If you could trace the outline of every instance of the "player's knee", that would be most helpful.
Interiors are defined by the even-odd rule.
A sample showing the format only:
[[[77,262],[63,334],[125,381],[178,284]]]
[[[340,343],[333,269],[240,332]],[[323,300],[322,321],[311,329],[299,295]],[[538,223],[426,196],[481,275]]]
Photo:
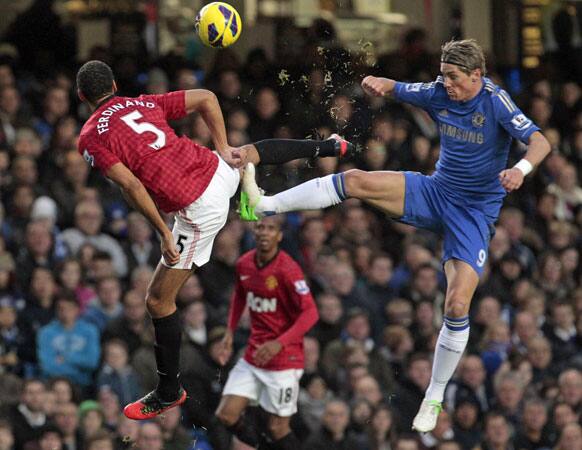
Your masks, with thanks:
[[[467,316],[469,310],[470,304],[470,299],[465,298],[462,296],[452,292],[447,299],[445,303],[445,316],[453,318],[461,318]]]
[[[215,415],[222,424],[227,427],[232,427],[237,423],[239,419],[239,415],[225,408],[220,408],[216,411]]]
[[[344,172],[344,178],[345,188],[348,196],[352,197],[359,198],[365,190],[366,179],[365,181],[366,172],[362,170],[358,169],[352,169]]]
[[[158,313],[163,307],[163,302],[160,295],[156,295],[154,291],[148,291],[146,295],[146,306],[148,311],[153,317],[157,317],[159,315]]]
[[[287,418],[274,417],[270,417],[268,424],[268,429],[271,436],[274,440],[278,440],[285,436],[290,432],[289,421]]]

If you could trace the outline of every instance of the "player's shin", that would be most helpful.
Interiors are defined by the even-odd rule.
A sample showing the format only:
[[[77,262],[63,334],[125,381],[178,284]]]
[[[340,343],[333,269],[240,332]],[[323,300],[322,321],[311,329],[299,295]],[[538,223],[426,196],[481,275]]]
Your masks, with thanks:
[[[245,419],[245,414],[242,414],[238,421],[233,425],[226,428],[242,442],[252,447],[256,447],[259,443],[259,438],[254,421],[249,421],[246,417]]]
[[[453,375],[467,344],[469,336],[469,316],[459,318],[455,318],[445,317],[436,345],[435,353],[430,383],[425,395],[426,400],[442,402],[447,384]]]
[[[275,139],[268,139],[254,143],[260,158],[260,164],[282,164],[296,159],[322,157],[334,156],[338,156],[336,149],[336,141],[332,140],[325,140],[321,141],[309,140]]]
[[[257,212],[262,215],[266,215],[283,213],[291,211],[306,210],[316,210],[338,204],[348,197],[345,191],[344,174],[340,173],[314,179],[272,196],[263,196],[256,208]]]
[[[277,440],[272,442],[270,446],[272,450],[297,450],[302,446],[295,435],[292,431],[285,436]]]
[[[156,318],[152,319],[155,332],[155,356],[159,378],[159,382],[156,390],[160,397],[164,401],[173,401],[177,398],[180,385],[179,382],[179,361],[181,337],[181,330],[182,328],[179,313],[176,311],[170,315],[162,318]]]

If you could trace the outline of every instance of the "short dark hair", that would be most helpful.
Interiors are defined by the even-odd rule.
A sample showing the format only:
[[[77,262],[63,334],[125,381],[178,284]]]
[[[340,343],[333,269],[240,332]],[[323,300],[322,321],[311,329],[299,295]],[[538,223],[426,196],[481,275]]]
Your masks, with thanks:
[[[84,64],[77,73],[76,80],[78,89],[90,103],[94,103],[104,96],[112,92],[112,87],[114,79],[112,69],[104,62],[96,60],[92,60]]]

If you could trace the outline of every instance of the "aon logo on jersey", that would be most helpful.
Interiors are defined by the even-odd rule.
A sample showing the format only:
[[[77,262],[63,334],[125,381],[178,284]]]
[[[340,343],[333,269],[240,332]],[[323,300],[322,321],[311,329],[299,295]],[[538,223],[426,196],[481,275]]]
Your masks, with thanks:
[[[255,296],[253,292],[247,292],[247,304],[250,310],[260,313],[267,312],[275,312],[277,307],[277,298],[264,298],[257,296]]]

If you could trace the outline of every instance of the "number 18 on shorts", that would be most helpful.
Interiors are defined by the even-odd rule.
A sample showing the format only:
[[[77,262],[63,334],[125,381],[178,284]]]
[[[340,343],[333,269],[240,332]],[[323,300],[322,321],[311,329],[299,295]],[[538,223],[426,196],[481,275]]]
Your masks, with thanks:
[[[265,370],[252,365],[241,358],[230,372],[227,382],[224,388],[223,395],[234,395],[250,399],[252,404],[259,404],[266,412],[282,417],[289,417],[297,412],[297,402],[299,390],[299,381],[303,373],[303,369],[290,369],[278,371]]]

